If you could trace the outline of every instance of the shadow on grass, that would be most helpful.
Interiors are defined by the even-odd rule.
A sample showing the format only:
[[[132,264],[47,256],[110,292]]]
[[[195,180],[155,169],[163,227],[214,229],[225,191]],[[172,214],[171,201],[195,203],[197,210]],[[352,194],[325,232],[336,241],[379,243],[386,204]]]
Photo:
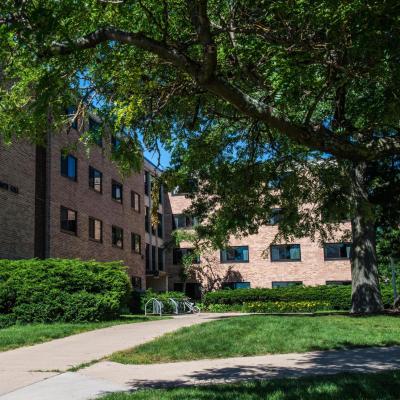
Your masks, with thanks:
[[[278,356],[271,356],[269,364],[264,358],[259,364],[249,366],[244,363],[247,358],[243,358],[243,365],[239,362],[229,367],[217,367],[204,369],[194,372],[183,373],[179,379],[168,380],[158,379],[148,379],[144,380],[134,379],[128,383],[131,388],[168,388],[189,385],[205,384],[227,382],[284,378],[300,378],[312,375],[319,375],[336,374],[345,372],[358,373],[364,373],[400,369],[400,347],[362,348],[341,351],[332,351],[316,352],[299,355],[293,354]],[[173,368],[173,364],[168,364],[168,368]],[[398,385],[400,390],[400,381]]]
[[[209,385],[159,390],[140,390],[136,393],[118,394],[107,396],[107,400],[123,400],[127,399],[138,400],[227,400],[293,400],[297,399],[318,400],[362,400],[372,399],[389,400],[399,399],[400,389],[400,371],[388,371],[374,374],[361,374],[351,373],[326,376],[295,378],[228,383],[223,385]]]

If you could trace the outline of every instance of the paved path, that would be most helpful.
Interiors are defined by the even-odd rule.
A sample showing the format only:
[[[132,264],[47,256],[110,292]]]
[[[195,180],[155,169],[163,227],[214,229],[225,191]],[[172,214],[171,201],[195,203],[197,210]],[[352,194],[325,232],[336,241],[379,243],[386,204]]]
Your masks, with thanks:
[[[229,382],[250,379],[269,379],[285,377],[298,377],[319,374],[331,374],[348,371],[355,372],[373,372],[392,369],[400,369],[400,347],[379,348],[375,347],[349,350],[273,355],[250,357],[241,357],[162,364],[144,365],[125,365],[106,361],[98,363],[83,369],[76,373],[64,373],[1,397],[1,400],[83,400],[92,399],[96,396],[111,392],[134,390],[140,388],[154,388]]]
[[[188,315],[175,317],[171,319],[121,325],[111,327],[79,334],[33,346],[21,348],[0,353],[0,396],[13,391],[58,375],[72,367],[103,358],[111,353],[133,347],[151,340],[166,333],[184,327],[238,314],[227,313],[225,314],[203,314],[199,316]],[[59,400],[56,396],[52,398]]]

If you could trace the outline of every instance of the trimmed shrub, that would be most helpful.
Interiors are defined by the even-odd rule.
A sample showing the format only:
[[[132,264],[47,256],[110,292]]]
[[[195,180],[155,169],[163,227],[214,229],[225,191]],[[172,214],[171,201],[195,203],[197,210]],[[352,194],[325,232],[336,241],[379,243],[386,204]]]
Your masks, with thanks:
[[[118,317],[122,308],[126,306],[131,287],[125,269],[120,262],[113,262],[103,263],[92,261],[53,259],[40,260],[36,259],[15,261],[5,260],[0,260],[0,313],[6,315],[12,315],[15,321],[24,323],[35,322],[75,322],[109,320]]]
[[[243,312],[268,313],[275,313],[298,312],[310,312],[330,310],[332,309],[331,303],[324,301],[291,301],[287,302],[281,301],[276,301],[274,302],[248,302],[243,303],[242,310]]]
[[[338,286],[326,285],[312,287],[299,286],[283,288],[267,289],[233,289],[221,290],[207,293],[204,298],[203,302],[207,309],[211,305],[219,304],[228,305],[241,305],[244,303],[250,303],[259,302],[263,303],[280,302],[288,303],[305,302],[324,302],[329,304],[331,310],[348,310],[351,306],[351,286]],[[393,296],[391,287],[387,285],[381,287],[382,298],[385,308],[391,307],[393,303]]]

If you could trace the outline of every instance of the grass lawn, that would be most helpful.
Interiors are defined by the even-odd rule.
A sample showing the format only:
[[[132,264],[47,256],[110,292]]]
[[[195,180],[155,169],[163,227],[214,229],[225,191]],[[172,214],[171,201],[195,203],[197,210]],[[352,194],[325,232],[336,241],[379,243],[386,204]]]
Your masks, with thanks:
[[[346,316],[244,316],[215,321],[178,330],[135,348],[113,354],[110,359],[117,362],[128,364],[152,363],[239,356],[247,356],[274,353],[284,353],[331,349],[338,349],[356,346],[386,346],[400,344],[400,318],[393,316],[352,317]]]
[[[2,329],[0,329],[0,351],[3,351],[24,346],[45,342],[53,339],[60,338],[83,332],[107,327],[120,324],[134,323],[160,319],[160,317],[147,317],[139,315],[127,315],[117,320],[100,322],[78,323],[26,324],[28,325],[16,325]]]
[[[141,390],[135,393],[117,394],[111,394],[102,398],[102,400],[234,400],[302,400],[361,400],[374,399],[387,400],[400,398],[400,371],[390,371],[376,374],[344,374],[312,377],[295,379],[283,379],[243,382],[232,384],[153,390]]]

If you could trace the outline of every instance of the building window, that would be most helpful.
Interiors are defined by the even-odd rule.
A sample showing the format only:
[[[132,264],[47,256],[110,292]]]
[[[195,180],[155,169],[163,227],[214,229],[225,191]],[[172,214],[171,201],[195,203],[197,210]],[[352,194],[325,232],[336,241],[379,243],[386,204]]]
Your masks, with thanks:
[[[278,224],[282,217],[282,210],[279,208],[275,208],[271,210],[270,214],[267,225],[274,225]]]
[[[151,246],[152,256],[151,264],[153,272],[154,271],[156,271],[156,246]]]
[[[183,292],[184,290],[184,283],[179,282],[175,282],[173,286],[173,290],[176,292]]]
[[[132,276],[131,278],[132,288],[136,290],[141,290],[142,288],[142,281],[141,277],[136,276]]]
[[[123,229],[115,226],[112,226],[112,245],[115,247],[122,249],[123,247]]]
[[[77,235],[77,212],[71,209],[61,206],[60,211],[60,222],[61,230],[67,232]]]
[[[149,207],[146,206],[145,209],[145,230],[148,234],[149,233],[150,223],[150,216]]]
[[[140,213],[140,195],[137,193],[133,191],[131,191],[131,208],[133,208],[136,212]]]
[[[71,155],[65,155],[61,154],[61,175],[70,179],[74,181],[77,181],[77,158]]]
[[[141,254],[141,236],[138,234],[132,233],[131,236],[131,247],[133,252],[139,254]]]
[[[194,249],[192,248],[174,248],[173,251],[173,264],[175,265],[179,265],[183,264],[183,258],[187,256],[188,258],[190,255],[190,259],[192,263],[193,264],[199,264],[200,262],[200,256],[196,254],[194,254]]]
[[[101,124],[94,119],[95,118],[89,117],[89,129],[91,133],[93,136],[94,142],[100,147],[104,146],[103,145],[101,129]]]
[[[159,213],[158,214],[158,221],[157,230],[157,234],[159,238],[163,238],[163,215]]]
[[[197,225],[198,221],[196,217],[189,216],[184,214],[175,214],[174,213],[172,223],[173,221],[173,229],[186,228],[191,228]]]
[[[149,196],[150,190],[150,173],[147,171],[145,171],[144,176],[144,191],[145,195]]]
[[[90,166],[89,167],[89,187],[93,189],[93,190],[97,192],[102,193],[102,173],[94,168]]]
[[[272,288],[279,288],[288,287],[299,286],[303,284],[303,282],[301,281],[278,281],[276,282],[272,282]]]
[[[221,264],[222,263],[228,263],[232,262],[236,263],[245,262],[249,262],[249,250],[248,246],[235,246],[225,249],[221,250],[220,255]]]
[[[221,286],[223,290],[224,289],[250,289],[251,287],[251,286],[250,282],[223,282]]]
[[[112,199],[122,204],[123,200],[123,185],[113,180],[112,183]]]
[[[89,239],[94,240],[92,241],[102,242],[102,230],[103,232],[102,225],[102,221],[94,218],[93,217],[89,217]]]
[[[353,283],[349,280],[345,280],[341,281],[339,280],[337,280],[335,281],[326,281],[326,285],[350,285]]]
[[[146,244],[145,251],[145,263],[146,271],[149,271],[150,269],[150,245],[148,244]]]
[[[271,261],[300,261],[301,259],[301,254],[300,245],[298,244],[293,244],[289,245],[271,245]]]
[[[164,269],[164,249],[162,248],[158,248],[158,270],[163,271]]]
[[[326,243],[328,244],[324,244],[324,256],[325,260],[332,260],[349,259],[351,254],[351,244],[349,243]]]

